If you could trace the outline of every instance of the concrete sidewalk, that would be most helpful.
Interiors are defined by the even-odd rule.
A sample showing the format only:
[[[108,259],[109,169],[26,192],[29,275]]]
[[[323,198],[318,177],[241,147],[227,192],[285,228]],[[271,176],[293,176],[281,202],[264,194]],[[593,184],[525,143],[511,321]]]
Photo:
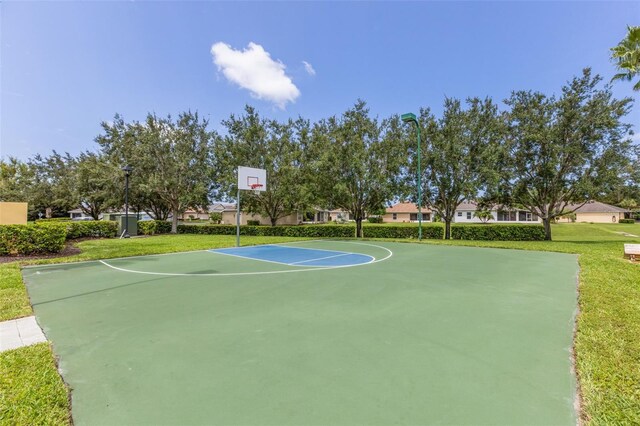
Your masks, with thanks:
[[[35,316],[30,317],[20,318],[19,319],[0,322],[0,352],[31,345],[42,342],[48,341],[36,321]]]

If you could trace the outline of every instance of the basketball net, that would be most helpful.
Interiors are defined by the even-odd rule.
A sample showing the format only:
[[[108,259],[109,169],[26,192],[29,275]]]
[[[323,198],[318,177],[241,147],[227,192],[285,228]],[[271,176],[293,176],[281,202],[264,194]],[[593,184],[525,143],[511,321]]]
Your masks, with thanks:
[[[255,195],[259,195],[260,190],[263,186],[264,185],[258,183],[256,184],[252,184],[250,185],[251,189],[254,193]]]

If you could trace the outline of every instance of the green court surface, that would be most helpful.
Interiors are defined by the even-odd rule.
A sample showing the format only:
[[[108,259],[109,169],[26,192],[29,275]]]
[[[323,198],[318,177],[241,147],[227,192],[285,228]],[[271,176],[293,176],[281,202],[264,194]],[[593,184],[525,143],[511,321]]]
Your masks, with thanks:
[[[72,389],[72,414],[76,425],[155,424],[293,425],[386,424],[575,424],[575,383],[570,362],[576,300],[577,261],[574,255],[509,250],[438,246],[383,242],[309,241],[262,249],[233,252],[205,251],[24,268],[23,274],[38,321],[53,344],[63,377]]]

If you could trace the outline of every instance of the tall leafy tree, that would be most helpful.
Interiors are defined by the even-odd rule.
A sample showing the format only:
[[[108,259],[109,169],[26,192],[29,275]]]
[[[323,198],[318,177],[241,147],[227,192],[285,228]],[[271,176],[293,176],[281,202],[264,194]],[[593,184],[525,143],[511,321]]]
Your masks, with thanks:
[[[96,220],[105,212],[109,209],[114,207],[118,208],[122,201],[122,189],[120,183],[120,171],[118,167],[109,161],[105,155],[88,152],[83,152],[77,158],[77,165],[75,171],[75,180],[74,191],[77,197],[78,203],[83,212]]]
[[[496,148],[502,134],[503,128],[499,116],[497,107],[489,98],[482,100],[477,98],[469,99],[465,110],[459,100],[447,98],[444,103],[444,111],[441,119],[434,118],[428,110],[422,109],[420,122],[424,127],[425,146],[423,150],[423,204],[431,208],[445,222],[445,238],[449,239],[451,235],[451,226],[457,207],[463,202],[477,198],[480,190],[484,189],[488,180],[492,179],[495,172]]]
[[[76,160],[68,153],[63,154],[53,151],[51,155],[44,157],[39,154],[28,160],[27,164],[30,169],[31,177],[29,192],[29,203],[34,210],[44,213],[46,217],[66,216],[69,210],[77,208],[77,201],[74,195]]]
[[[612,53],[612,59],[620,72],[615,75],[612,80],[634,81],[633,79],[640,76],[640,26],[629,26],[626,37],[615,47],[611,49]],[[640,91],[640,77],[633,87],[633,90]]]
[[[5,160],[0,158],[0,201],[15,202],[28,202],[28,191],[32,178],[32,174],[27,164],[14,157],[9,157]]]
[[[178,216],[188,208],[206,208],[212,185],[212,173],[214,145],[218,137],[216,133],[208,130],[208,121],[200,118],[199,114],[188,111],[180,114],[176,120],[169,116],[162,118],[150,113],[143,123],[138,122],[126,123],[118,114],[112,123],[103,123],[104,134],[95,138],[104,152],[119,168],[127,164],[132,166],[134,170],[131,176],[131,195],[132,205],[141,207],[158,219],[166,218],[167,211],[172,213],[172,232],[176,234]]]
[[[356,236],[362,237],[362,222],[370,212],[377,212],[384,208],[385,204],[394,197],[400,185],[400,173],[406,162],[406,137],[399,119],[396,115],[380,124],[377,119],[370,117],[365,101],[358,100],[353,107],[340,116],[322,120],[314,125],[310,155],[313,159],[309,164],[310,172],[315,178],[315,186],[317,193],[328,207],[336,207],[347,211],[356,223]]]
[[[590,69],[585,69],[580,77],[575,77],[563,87],[561,97],[550,97],[538,92],[524,91],[515,92],[505,102],[510,108],[508,115],[508,132],[505,141],[505,160],[504,165],[506,173],[502,188],[510,197],[509,203],[525,206],[543,220],[547,241],[552,239],[550,223],[555,217],[571,213],[588,200],[597,199],[621,180],[619,172],[629,163],[631,153],[630,126],[621,121],[631,108],[631,99],[614,99],[609,86],[599,87],[601,77],[592,75]]]
[[[308,136],[309,123],[302,119],[280,123],[275,120],[265,120],[253,107],[246,105],[244,114],[238,117],[232,115],[221,123],[227,128],[227,135],[216,148],[216,182],[223,197],[234,200],[237,196],[237,167],[242,166],[261,168],[267,170],[267,179],[266,190],[256,194],[244,191],[241,195],[241,206],[249,213],[256,213],[269,218],[272,226],[276,225],[279,219],[302,210],[308,205],[308,198],[302,171],[302,140]]]

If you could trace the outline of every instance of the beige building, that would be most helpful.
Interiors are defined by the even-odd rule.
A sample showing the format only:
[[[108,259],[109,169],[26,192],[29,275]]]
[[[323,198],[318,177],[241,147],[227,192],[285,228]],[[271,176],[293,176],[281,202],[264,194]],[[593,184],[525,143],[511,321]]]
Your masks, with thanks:
[[[575,222],[613,223],[618,223],[620,220],[625,218],[625,213],[629,213],[628,210],[596,201],[591,201],[575,209],[575,212]],[[558,222],[573,222],[574,220],[571,216],[558,218]],[[579,205],[568,205],[566,209],[568,211],[573,210]]]
[[[27,224],[28,203],[20,202],[0,202],[0,225]]]
[[[383,222],[388,223],[418,222],[418,208],[416,203],[402,202],[385,209],[385,213],[383,216]],[[432,221],[432,211],[426,207],[422,207],[422,221]]]

